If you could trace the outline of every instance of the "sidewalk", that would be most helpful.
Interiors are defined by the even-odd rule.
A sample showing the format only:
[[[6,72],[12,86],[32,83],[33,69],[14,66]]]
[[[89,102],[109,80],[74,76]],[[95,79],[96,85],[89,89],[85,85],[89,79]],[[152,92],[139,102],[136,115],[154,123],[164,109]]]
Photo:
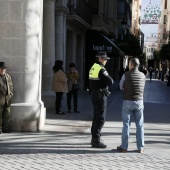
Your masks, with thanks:
[[[97,149],[91,148],[90,143],[91,138],[90,129],[92,117],[92,110],[93,110],[90,98],[87,92],[82,91],[79,95],[79,109],[82,113],[68,113],[65,115],[56,115],[53,109],[47,109],[47,117],[46,124],[41,132],[31,133],[21,133],[1,134],[0,143],[0,169],[5,170],[35,169],[38,170],[59,170],[61,169],[66,170],[70,169],[77,170],[83,169],[84,170],[112,170],[143,169],[141,170],[150,169],[156,170],[159,169],[169,169],[170,163],[170,125],[169,127],[170,119],[170,87],[167,87],[165,82],[154,80],[151,81],[147,80],[144,96],[145,96],[145,112],[144,110],[145,118],[145,154],[140,154],[136,153],[135,132],[135,126],[132,122],[131,131],[131,137],[129,143],[129,153],[117,153],[116,148],[120,143],[121,139],[121,131],[122,127],[121,114],[122,92],[118,90],[116,83],[111,89],[112,93],[108,100],[108,105],[106,121],[102,134],[103,139],[108,146],[108,149]],[[65,104],[65,100],[64,98],[62,106],[63,111],[67,111]]]

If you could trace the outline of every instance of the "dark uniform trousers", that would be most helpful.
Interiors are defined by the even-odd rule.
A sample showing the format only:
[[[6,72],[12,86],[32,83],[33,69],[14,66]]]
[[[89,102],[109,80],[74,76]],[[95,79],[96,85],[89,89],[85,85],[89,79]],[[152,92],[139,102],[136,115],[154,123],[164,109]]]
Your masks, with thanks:
[[[0,131],[2,129],[3,130],[7,130],[9,127],[9,121],[10,111],[10,107],[6,106],[0,106]]]
[[[95,138],[100,139],[101,134],[101,130],[105,122],[106,111],[107,105],[107,98],[104,93],[103,91],[92,91],[91,94],[91,98],[94,109],[94,116],[91,128],[92,137]]]

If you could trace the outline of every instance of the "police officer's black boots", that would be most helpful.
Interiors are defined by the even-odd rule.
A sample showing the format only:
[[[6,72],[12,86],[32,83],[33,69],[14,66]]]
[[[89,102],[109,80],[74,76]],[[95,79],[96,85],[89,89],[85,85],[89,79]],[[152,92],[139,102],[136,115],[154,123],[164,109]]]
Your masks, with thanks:
[[[105,148],[108,146],[106,145],[102,142],[100,138],[94,137],[92,137],[91,142],[91,146],[94,148]]]

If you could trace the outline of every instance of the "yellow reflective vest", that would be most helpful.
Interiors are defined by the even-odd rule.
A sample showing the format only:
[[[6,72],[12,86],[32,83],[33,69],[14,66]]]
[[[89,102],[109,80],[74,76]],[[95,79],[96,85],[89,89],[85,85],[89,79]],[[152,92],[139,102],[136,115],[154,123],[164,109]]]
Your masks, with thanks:
[[[106,69],[104,67],[96,63],[94,63],[94,64],[91,68],[89,72],[89,79],[94,80],[100,80],[98,76],[101,69]]]

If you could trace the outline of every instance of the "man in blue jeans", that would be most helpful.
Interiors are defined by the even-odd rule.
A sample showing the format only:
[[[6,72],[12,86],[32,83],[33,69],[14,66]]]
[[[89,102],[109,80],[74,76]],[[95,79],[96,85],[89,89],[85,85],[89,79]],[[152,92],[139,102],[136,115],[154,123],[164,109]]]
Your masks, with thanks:
[[[144,129],[143,124],[144,120],[143,113],[144,107],[143,100],[143,96],[145,84],[145,75],[141,72],[138,70],[140,63],[138,59],[139,58],[132,58],[129,62],[129,71],[125,72],[125,73],[122,77],[119,84],[120,88],[124,93],[122,111],[122,119],[123,123],[122,134],[122,140],[121,145],[117,147],[117,151],[120,152],[127,152],[128,148],[128,142],[130,134],[131,115],[135,117],[134,118],[136,126],[136,132],[137,148],[139,153],[143,153],[144,151]]]

